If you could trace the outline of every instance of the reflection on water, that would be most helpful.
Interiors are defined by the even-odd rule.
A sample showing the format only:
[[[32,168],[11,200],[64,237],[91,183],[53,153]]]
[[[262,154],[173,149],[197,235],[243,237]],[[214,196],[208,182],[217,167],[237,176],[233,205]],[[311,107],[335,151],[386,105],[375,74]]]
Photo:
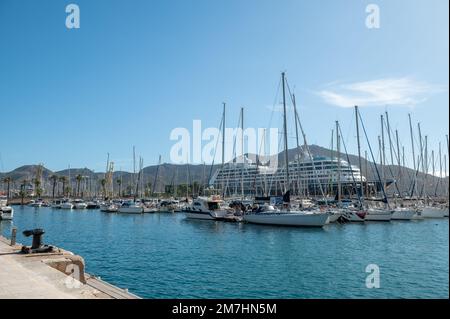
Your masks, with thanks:
[[[97,210],[71,211],[15,206],[14,222],[0,221],[0,233],[9,237],[13,224],[18,228],[18,242],[30,244],[31,240],[21,234],[22,230],[41,227],[45,229],[44,242],[70,250],[84,257],[88,271],[112,283],[148,298],[192,298],[196,297],[251,298],[342,298],[346,297],[369,298],[403,297],[448,298],[448,219],[404,222],[328,225],[322,229],[310,228],[292,228],[185,219],[183,214],[162,213],[158,214],[131,215],[103,213]],[[381,289],[367,289],[365,285],[365,267],[372,263],[379,265],[381,272]]]

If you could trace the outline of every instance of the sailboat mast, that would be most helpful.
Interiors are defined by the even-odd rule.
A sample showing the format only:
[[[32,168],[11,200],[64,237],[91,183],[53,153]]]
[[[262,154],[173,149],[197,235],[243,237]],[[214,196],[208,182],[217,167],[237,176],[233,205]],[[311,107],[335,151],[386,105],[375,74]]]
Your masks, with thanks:
[[[439,142],[439,165],[440,175],[439,175],[442,182],[443,175],[442,174],[442,161],[441,146],[441,142]]]
[[[334,193],[333,189],[332,178],[333,174],[331,169],[328,174],[327,194],[328,195],[332,194]],[[333,160],[334,156],[334,129],[332,129],[331,132],[331,144],[330,155],[330,159]]]
[[[447,149],[449,155],[450,152],[449,145],[449,138],[447,134],[446,136],[447,145],[448,151]]]
[[[425,173],[424,157],[423,140],[422,142],[421,127],[419,122],[417,125],[418,126],[419,140],[420,152],[420,156],[418,162],[418,171],[420,171],[420,168],[419,168],[421,165],[421,171],[424,175]],[[420,193],[420,196],[424,195],[422,191],[424,187],[424,184]]]
[[[383,115],[380,116],[381,124],[381,133],[380,158],[381,175],[383,187],[385,188],[386,184],[386,178],[385,167],[386,163],[385,150],[385,145],[384,126],[384,119]]]
[[[432,174],[433,178],[432,182],[434,182],[435,174],[435,159],[434,150],[432,150],[431,153],[431,158],[432,170]],[[436,186],[435,193],[434,195],[436,196],[436,192],[437,188]],[[437,185],[440,183],[436,183]]]
[[[388,134],[389,143],[390,149],[390,153],[391,165],[394,165],[393,150],[393,145],[391,136],[391,132],[389,118],[387,110],[385,113],[386,117],[387,130]]]
[[[420,123],[417,124],[418,128],[419,138],[420,156],[420,161],[422,162],[417,164],[420,165],[421,165],[422,169],[421,168],[422,173],[425,173],[424,158],[423,151],[424,153],[422,137],[421,132],[421,128]]]
[[[341,168],[340,149],[340,144],[339,123],[338,121],[335,122],[336,126],[336,144],[338,168],[337,171],[337,198],[339,204],[341,201]]]
[[[408,114],[410,130],[410,134],[412,150],[413,166],[415,172],[416,170],[416,162],[415,155],[414,138],[412,124],[411,120],[411,116],[412,115]]]
[[[242,164],[243,166],[241,170],[241,194],[243,200],[244,198],[244,170],[245,164],[244,145],[244,109],[245,108],[241,107],[241,146]]]
[[[135,164],[136,160],[135,151],[135,146],[133,146],[133,176],[132,181],[133,185],[134,185],[136,178],[136,162]]]
[[[429,170],[428,152],[428,137],[429,136],[425,135],[425,174],[428,174]]]
[[[223,170],[225,162],[225,122],[226,108],[226,104],[227,103],[223,102],[223,106],[222,125],[222,166],[221,168],[223,172]],[[224,199],[225,195],[225,180],[226,179],[222,178],[222,196]]]
[[[401,165],[400,150],[399,141],[398,130],[395,130],[396,143],[397,155],[397,159],[398,171],[397,173],[399,180],[402,179],[402,169]]]
[[[286,107],[285,86],[285,72],[282,72],[282,83],[283,105],[283,120],[284,126],[283,124],[284,138],[284,148],[285,152],[284,156],[285,160],[285,166],[286,182],[285,189],[287,192],[290,188],[289,170],[288,155],[288,147],[287,126],[287,114]]]
[[[297,117],[298,117],[296,105],[296,99],[295,94],[292,95],[293,101],[294,110],[295,122],[296,142],[297,154],[297,195],[300,195],[300,150],[299,141],[298,126]]]
[[[356,123],[357,139],[358,157],[359,165],[361,171],[362,168],[361,151],[360,138],[359,125],[359,121],[358,106],[355,106],[355,113]],[[363,195],[362,189],[363,181],[363,177],[361,173],[360,175],[360,179],[361,195],[361,199],[363,199],[364,193]]]
[[[382,140],[380,135],[378,135],[378,141],[380,153],[380,166],[384,165],[383,164],[382,146]],[[382,180],[383,184],[385,183]]]
[[[158,165],[157,166],[152,187],[152,197],[154,194],[156,189],[156,185],[158,177],[160,167],[161,163],[161,155],[159,155]]]

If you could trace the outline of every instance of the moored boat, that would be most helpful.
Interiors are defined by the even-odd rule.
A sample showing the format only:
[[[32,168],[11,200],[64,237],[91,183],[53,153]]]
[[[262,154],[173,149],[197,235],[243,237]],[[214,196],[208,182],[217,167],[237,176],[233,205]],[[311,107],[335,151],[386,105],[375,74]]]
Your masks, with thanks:
[[[122,203],[118,210],[119,213],[136,214],[140,214],[144,212],[144,208],[142,204],[137,202],[129,201]]]
[[[260,212],[253,212],[244,214],[243,219],[246,222],[257,224],[285,226],[318,227],[322,227],[328,222],[329,216],[328,212],[312,211],[288,211],[267,210]]]
[[[187,206],[181,211],[185,213],[187,218],[192,219],[199,219],[212,220],[221,219],[225,217],[229,212],[221,207],[222,202],[223,201],[216,197],[209,198],[203,197],[199,197],[194,199],[191,205]]]
[[[339,210],[329,210],[328,213],[329,217],[327,223],[334,223],[338,221],[343,215],[343,212]]]
[[[364,222],[367,214],[367,211],[360,209],[362,210],[356,209],[347,208],[343,210],[343,212],[342,216],[345,221],[350,222]]]
[[[12,207],[8,206],[4,206],[0,207],[0,220],[11,220],[13,219],[14,211]]]
[[[392,216],[392,220],[409,220],[413,219],[413,218],[416,213],[415,209],[403,207],[401,208],[397,208],[393,210]]]
[[[53,200],[50,205],[51,208],[59,209],[61,208],[61,204],[64,202],[61,200]]]
[[[444,218],[445,216],[445,211],[443,208],[436,206],[426,206],[422,208],[422,217],[425,218]]]
[[[0,196],[0,220],[12,220],[13,218],[14,211],[12,207],[8,206],[8,200],[6,197],[2,196],[1,198]]]
[[[367,210],[367,215],[365,216],[365,220],[368,221],[382,221],[387,222],[391,221],[393,213],[393,210],[387,209],[386,209],[371,208]]]
[[[73,205],[70,201],[63,201],[65,202],[61,203],[60,208],[63,209],[69,210],[73,209],[74,206]]]
[[[73,201],[73,208],[76,209],[86,209],[87,207],[87,202],[86,204],[83,200],[77,199]]]

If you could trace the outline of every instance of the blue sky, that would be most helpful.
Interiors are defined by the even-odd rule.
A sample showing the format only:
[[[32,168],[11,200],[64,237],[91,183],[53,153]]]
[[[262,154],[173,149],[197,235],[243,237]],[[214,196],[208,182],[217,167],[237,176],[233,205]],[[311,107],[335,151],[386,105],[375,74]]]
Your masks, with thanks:
[[[352,103],[359,103],[375,150],[380,127],[379,115],[388,109],[392,127],[399,130],[401,142],[410,150],[407,115],[410,111],[415,122],[421,120],[423,133],[429,135],[430,149],[435,149],[441,140],[446,151],[445,135],[449,129],[448,68],[449,47],[448,0],[335,1],[265,0],[126,1],[122,0],[43,0],[39,1],[3,0],[0,4],[0,103],[3,133],[0,140],[1,171],[7,171],[24,164],[41,163],[53,170],[75,167],[89,167],[98,171],[104,169],[108,151],[117,168],[131,170],[132,145],[143,158],[145,165],[156,164],[160,153],[164,162],[170,162],[169,153],[174,142],[169,140],[171,129],[178,127],[192,128],[192,120],[201,118],[203,127],[217,127],[220,121],[222,101],[228,102],[227,123],[232,127],[237,124],[240,107],[245,107],[245,127],[280,126],[281,112],[272,112],[281,70],[286,71],[290,86],[295,89],[300,115],[310,143],[329,147],[334,120],[341,121],[345,141],[352,152],[356,151],[354,119]],[[70,3],[79,4],[82,28],[69,30],[65,25],[65,7]],[[380,29],[367,29],[365,8],[370,2],[380,6]],[[291,121],[289,146],[294,146]]]

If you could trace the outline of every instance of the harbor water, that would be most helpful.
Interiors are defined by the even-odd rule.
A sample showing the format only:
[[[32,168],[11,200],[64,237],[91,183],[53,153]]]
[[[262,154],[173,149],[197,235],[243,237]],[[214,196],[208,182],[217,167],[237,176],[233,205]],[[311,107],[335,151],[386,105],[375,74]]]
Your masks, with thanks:
[[[98,210],[63,210],[14,206],[14,221],[0,221],[0,234],[10,238],[12,225],[18,228],[18,242],[30,245],[31,239],[20,234],[24,229],[45,228],[44,242],[72,251],[85,259],[87,272],[100,277],[104,280],[145,298],[449,298],[449,233],[448,218],[404,222],[376,223],[328,225],[320,229],[278,227],[211,221],[186,220],[183,214],[158,213],[154,214],[132,215],[103,213]],[[365,282],[370,274],[365,267],[372,264],[379,267],[380,288],[368,288]]]

